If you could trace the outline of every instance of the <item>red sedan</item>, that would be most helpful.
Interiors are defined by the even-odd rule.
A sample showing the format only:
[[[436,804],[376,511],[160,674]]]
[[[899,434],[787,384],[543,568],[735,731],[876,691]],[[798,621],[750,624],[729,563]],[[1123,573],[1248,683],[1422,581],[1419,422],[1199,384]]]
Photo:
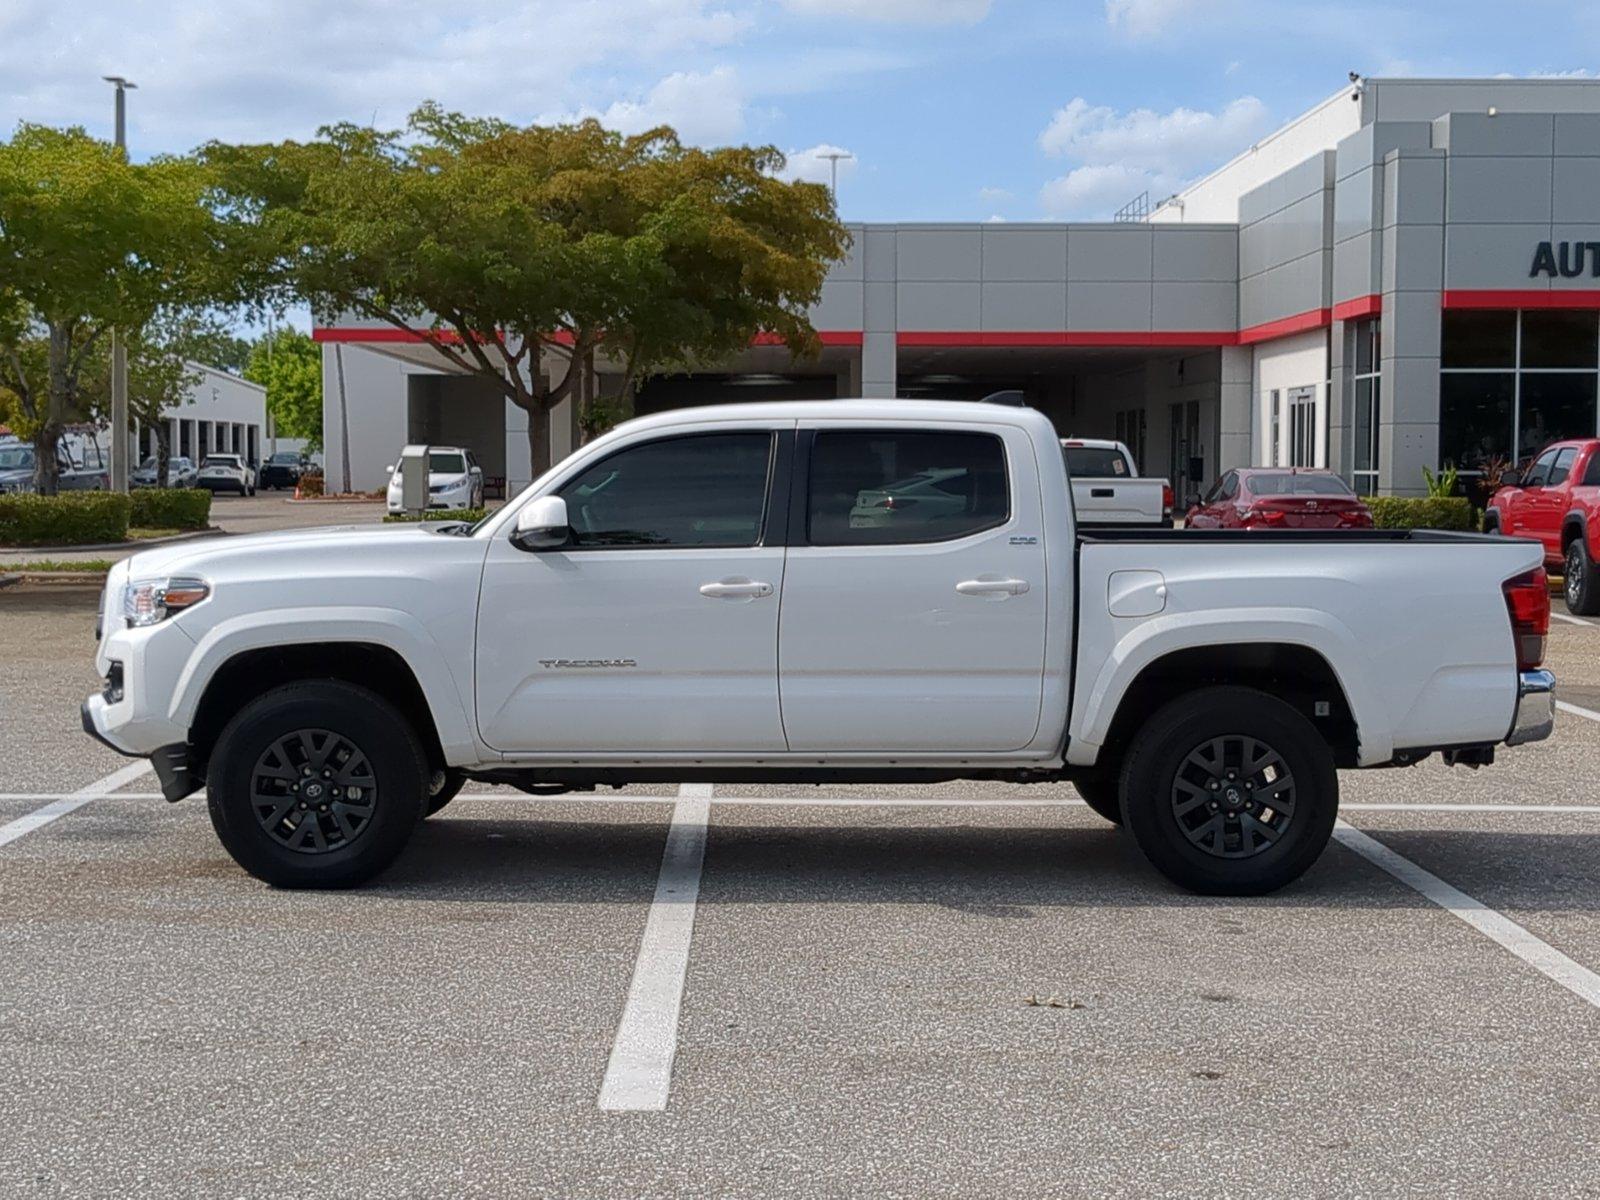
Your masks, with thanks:
[[[1188,528],[1213,529],[1332,529],[1373,528],[1371,512],[1344,480],[1330,471],[1302,468],[1241,468],[1225,472],[1204,497],[1193,496],[1184,522]]]

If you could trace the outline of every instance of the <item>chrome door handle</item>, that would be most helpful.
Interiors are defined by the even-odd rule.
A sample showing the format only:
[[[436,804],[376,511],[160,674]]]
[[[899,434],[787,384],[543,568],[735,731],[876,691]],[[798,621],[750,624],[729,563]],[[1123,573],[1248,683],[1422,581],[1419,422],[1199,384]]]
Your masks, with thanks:
[[[1030,584],[1025,580],[1011,578],[998,580],[982,579],[968,580],[957,583],[955,590],[961,595],[1020,595],[1030,591]]]
[[[769,596],[773,593],[773,586],[768,582],[744,580],[725,580],[702,584],[699,589],[700,594],[713,598],[759,598]]]

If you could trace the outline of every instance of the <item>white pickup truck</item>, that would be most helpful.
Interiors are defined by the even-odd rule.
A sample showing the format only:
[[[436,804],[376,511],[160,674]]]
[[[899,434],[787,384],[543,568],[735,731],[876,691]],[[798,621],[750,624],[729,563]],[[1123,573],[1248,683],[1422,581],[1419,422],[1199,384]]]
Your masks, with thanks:
[[[734,406],[672,412],[625,423],[561,463],[477,525],[385,526],[297,531],[148,550],[118,564],[107,577],[97,661],[105,686],[82,705],[85,730],[125,754],[151,757],[169,800],[206,786],[211,819],[225,847],[246,870],[278,886],[351,886],[389,866],[421,820],[471,778],[546,792],[639,782],[1073,781],[1095,811],[1124,825],[1160,871],[1194,891],[1263,893],[1296,878],[1322,853],[1337,814],[1337,768],[1404,767],[1433,752],[1469,766],[1492,762],[1495,747],[1547,737],[1554,723],[1553,677],[1541,668],[1550,602],[1537,543],[1440,533],[1076,532],[1061,448],[1048,418],[1032,410],[978,404],[881,400]]]
[[[1133,454],[1124,443],[1112,440],[1064,438],[1061,443],[1073,500],[1076,520],[1080,528],[1135,525],[1171,528],[1174,500],[1173,489],[1167,479],[1140,476]]]

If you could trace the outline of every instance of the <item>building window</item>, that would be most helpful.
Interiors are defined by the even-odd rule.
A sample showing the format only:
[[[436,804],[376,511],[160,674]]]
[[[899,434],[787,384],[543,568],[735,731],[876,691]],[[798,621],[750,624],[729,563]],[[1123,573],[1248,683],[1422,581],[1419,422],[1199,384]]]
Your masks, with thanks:
[[[1464,474],[1496,476],[1506,466],[1528,461],[1552,441],[1597,435],[1597,385],[1600,381],[1600,312],[1572,310],[1462,310],[1443,313],[1440,409],[1440,465],[1458,467]]]
[[[1380,320],[1371,319],[1353,323],[1353,409],[1352,484],[1361,495],[1374,495],[1378,491],[1381,334]]]

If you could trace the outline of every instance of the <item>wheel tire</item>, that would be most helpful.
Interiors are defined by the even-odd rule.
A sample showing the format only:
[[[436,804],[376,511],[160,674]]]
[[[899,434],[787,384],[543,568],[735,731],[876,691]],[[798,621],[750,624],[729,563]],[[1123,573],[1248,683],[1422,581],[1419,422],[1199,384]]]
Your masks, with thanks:
[[[1114,825],[1121,825],[1123,821],[1120,798],[1120,778],[1115,774],[1081,777],[1073,780],[1073,786],[1090,809]]]
[[[349,888],[365,882],[386,869],[403,849],[422,818],[429,767],[417,735],[403,715],[377,694],[352,684],[333,681],[291,684],[273,689],[245,706],[226,726],[212,751],[207,772],[208,806],[212,823],[224,847],[245,871],[274,886],[286,888]],[[345,745],[354,749],[364,762],[345,756],[350,779],[365,780],[364,790],[371,793],[370,812],[343,845],[294,849],[289,842],[340,841],[335,814],[318,819],[309,812],[291,827],[295,810],[282,811],[273,833],[257,815],[257,804],[272,805],[280,799],[274,781],[285,768],[296,786],[334,786],[293,772],[313,759],[285,763],[277,744],[301,731],[332,734],[343,745],[311,742],[311,751],[322,753],[335,770]],[[263,800],[254,793],[258,767],[267,762],[260,781],[273,796]],[[311,819],[318,823],[301,834],[300,826]],[[346,803],[344,821],[349,823],[351,807]],[[268,823],[279,810],[266,811]]]
[[[1571,542],[1566,553],[1564,570],[1565,576],[1564,598],[1567,609],[1571,614],[1584,616],[1600,614],[1600,580],[1595,579],[1597,564],[1590,558],[1582,535]]]
[[[1500,521],[1497,514],[1491,509],[1484,517],[1484,525],[1483,530],[1485,534],[1493,536],[1501,536],[1502,532]]]
[[[429,786],[425,809],[425,817],[431,817],[447,806],[458,794],[466,781],[465,775],[458,770],[447,768],[432,773],[429,780]]]
[[[1242,687],[1213,687],[1193,692],[1169,703],[1152,715],[1136,736],[1125,759],[1121,783],[1124,823],[1153,865],[1177,885],[1198,893],[1214,895],[1260,895],[1277,890],[1302,875],[1326,849],[1338,811],[1338,781],[1331,749],[1313,724],[1290,706],[1260,691]],[[1261,822],[1252,814],[1205,816],[1211,803],[1224,803],[1230,788],[1248,804],[1254,798],[1242,785],[1282,789],[1286,773],[1291,790],[1292,809]],[[1218,801],[1193,800],[1203,794],[1195,779],[1209,776],[1195,757],[1220,740],[1224,757],[1217,763]],[[1225,775],[1234,757],[1243,758],[1245,738],[1256,743],[1250,755],[1259,763],[1261,750],[1275,754],[1275,762],[1253,773],[1235,767],[1237,778]],[[1177,809],[1188,804],[1189,828]]]

